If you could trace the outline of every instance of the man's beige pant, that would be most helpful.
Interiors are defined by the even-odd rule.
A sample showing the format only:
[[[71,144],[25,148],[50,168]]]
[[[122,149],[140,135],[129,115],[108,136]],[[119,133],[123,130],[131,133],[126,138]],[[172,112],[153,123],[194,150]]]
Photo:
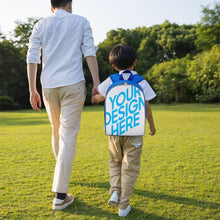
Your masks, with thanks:
[[[129,199],[133,192],[136,180],[139,174],[141,160],[141,156],[143,144],[143,136],[120,136],[122,137],[116,136],[109,136],[109,148],[110,158],[109,162],[110,168],[110,186],[111,184],[110,192],[112,195],[113,191],[117,191],[119,195],[119,209],[126,209],[129,204]]]
[[[76,142],[79,129],[80,125],[81,115],[85,99],[85,82],[83,81],[76,84],[57,88],[47,89],[43,88],[43,98],[44,102],[48,115],[50,121],[52,126],[52,145],[56,160],[52,191],[62,193],[68,193],[69,184],[72,170],[72,165],[74,157],[76,153]]]

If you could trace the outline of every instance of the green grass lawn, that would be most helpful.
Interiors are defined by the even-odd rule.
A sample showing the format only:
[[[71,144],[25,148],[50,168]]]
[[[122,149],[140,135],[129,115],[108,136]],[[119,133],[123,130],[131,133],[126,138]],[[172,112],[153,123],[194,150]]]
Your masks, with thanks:
[[[0,112],[0,219],[119,219],[118,210],[107,205],[109,197],[108,148],[108,140],[104,133],[103,106],[84,107],[77,145],[77,153],[74,160],[69,192],[75,196],[75,203],[63,211],[55,211],[51,210],[54,195],[51,191],[55,161],[51,146],[51,128],[45,110],[39,113],[32,111]],[[141,169],[131,201],[132,211],[126,219],[194,219],[220,219],[220,105],[182,104],[178,105],[151,105],[157,130],[157,134],[153,137],[148,135],[149,128],[144,137],[144,144]]]

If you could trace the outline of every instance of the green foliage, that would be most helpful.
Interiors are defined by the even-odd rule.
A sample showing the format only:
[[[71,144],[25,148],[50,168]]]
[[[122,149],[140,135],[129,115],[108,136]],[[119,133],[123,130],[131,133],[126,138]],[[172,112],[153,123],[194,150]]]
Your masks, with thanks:
[[[27,76],[26,63],[27,44],[34,25],[39,19],[33,18],[28,18],[26,22],[17,21],[16,23],[17,25],[14,31],[14,38],[17,40],[12,41],[0,36],[0,95],[9,96],[11,97],[24,108],[29,108],[29,96]],[[41,94],[40,78],[41,65],[39,65],[37,80],[37,87]]]
[[[1,33],[1,28],[0,31],[0,40],[5,40],[6,38],[2,32]]]
[[[16,28],[14,30],[14,36],[16,40],[16,44],[20,46],[21,47],[25,47],[26,51],[28,47],[29,38],[32,32],[34,25],[41,19],[37,18],[28,18],[27,21],[24,22],[19,20],[15,22],[16,24]]]
[[[0,111],[11,110],[16,110],[20,108],[19,104],[14,102],[12,98],[7,96],[0,96]]]
[[[219,102],[220,100],[220,62],[219,64],[220,56],[220,46],[216,45],[209,51],[205,51],[193,57],[187,56],[184,58],[172,60],[168,62],[164,62],[160,64],[155,64],[148,72],[145,77],[148,80],[155,90],[157,95],[157,101],[160,102],[170,103],[173,102]]]
[[[151,27],[138,27],[132,30],[119,28],[108,32],[105,40],[98,45],[97,58],[99,64],[100,78],[101,82],[106,79],[109,75],[116,72],[109,63],[109,52],[115,46],[124,43],[133,46],[137,52],[137,65],[135,69],[140,75],[144,75],[151,85],[156,90],[157,96],[157,101],[166,103],[175,102],[190,102],[194,101],[201,102],[219,102],[219,89],[216,87],[219,86],[219,70],[218,51],[217,46],[212,49],[213,46],[220,44],[220,7],[217,3],[213,10],[208,7],[203,7],[203,16],[199,25],[180,25],[166,21],[160,25],[155,25]],[[29,107],[29,97],[26,73],[26,57],[28,41],[34,25],[40,18],[28,18],[25,22],[17,21],[14,31],[14,40],[7,40],[0,30],[0,95],[6,95],[11,97],[24,108]],[[84,58],[83,65],[86,80],[87,92],[86,105],[91,105],[92,78]],[[41,94],[40,76],[41,65],[39,65],[37,79],[37,88]],[[201,51],[207,50],[207,54]]]
[[[148,29],[148,34],[142,41],[138,50],[138,59],[137,70],[142,74],[146,73],[148,69],[154,65],[154,64],[164,62],[162,61],[167,61],[172,59],[185,57],[188,54],[195,54],[195,50],[196,48],[194,43],[196,38],[195,34],[196,28],[192,25],[184,25],[180,26],[176,24],[171,24],[168,20],[161,25],[156,25]]]
[[[196,38],[195,34],[196,30],[196,27],[192,25],[182,25],[172,24],[167,21],[160,28],[156,42],[161,46],[164,52],[165,60],[168,60],[174,58],[180,58],[184,57],[188,54],[192,54],[195,53],[195,45],[194,43]]]
[[[102,81],[107,78],[110,74],[115,73],[115,70],[110,66],[109,61],[109,54],[112,48],[120,44],[128,44],[132,46],[136,49],[137,51],[139,47],[142,40],[147,34],[148,30],[146,27],[141,27],[143,28],[138,27],[138,28],[131,30],[127,30],[120,28],[116,30],[111,30],[111,31],[107,33],[107,37],[103,42],[98,45],[97,57],[99,65],[100,75],[100,77],[101,81]]]
[[[4,40],[0,41],[0,95],[9,96],[11,97],[24,108],[29,105],[29,99],[27,78],[26,69],[26,63],[25,61],[26,55],[22,49],[22,48],[15,47],[14,42],[7,40]]]
[[[191,81],[191,88],[192,88],[196,98],[196,101],[201,102],[219,102],[220,100],[220,50],[220,46],[219,45],[215,45],[210,51],[206,51],[194,57],[193,61],[192,61],[188,70],[188,73],[190,77]]]
[[[109,191],[108,139],[103,130],[104,121],[103,114],[103,106],[94,106],[85,108],[82,114],[81,126],[77,142],[77,153],[74,159],[69,191],[75,196],[75,202],[64,211],[52,211],[52,204],[54,194],[51,190],[55,160],[51,147],[51,126],[45,111],[38,112],[30,111],[0,112],[0,156],[1,160],[0,167],[1,172],[0,185],[0,218],[9,220],[22,219],[32,219],[40,220],[49,219],[98,220],[121,219],[118,215],[118,209],[110,207],[107,203],[110,196]],[[220,120],[220,105],[214,104],[209,105],[199,104],[179,104],[177,105],[151,105],[157,131],[156,135],[152,137],[148,135],[148,128],[145,133],[140,173],[130,200],[132,211],[126,219],[135,220],[153,219],[157,220],[172,219],[179,220],[184,219],[191,220],[220,219],[220,185],[219,158],[220,150],[219,146]]]
[[[160,26],[155,26],[151,28],[153,29],[149,29],[146,37],[142,39],[138,51],[138,59],[136,69],[139,72],[137,73],[143,74],[154,64],[158,62],[162,62],[163,60],[163,52],[161,46],[156,42],[157,38],[157,33],[160,28]]]
[[[189,61],[189,57],[184,58],[172,60],[167,62],[164,62],[160,64],[155,64],[148,72],[145,77],[150,83],[152,85],[156,92],[157,96],[157,102],[163,102],[167,103],[176,102],[189,102],[190,100],[190,95],[189,97],[190,92],[189,81],[187,73],[187,66]]]
[[[220,4],[216,4],[213,10],[208,7],[203,7],[202,14],[203,12],[203,16],[199,25],[197,29],[197,33],[198,37],[196,41],[197,49],[200,50],[204,50],[211,49],[212,46],[216,44],[220,44]]]

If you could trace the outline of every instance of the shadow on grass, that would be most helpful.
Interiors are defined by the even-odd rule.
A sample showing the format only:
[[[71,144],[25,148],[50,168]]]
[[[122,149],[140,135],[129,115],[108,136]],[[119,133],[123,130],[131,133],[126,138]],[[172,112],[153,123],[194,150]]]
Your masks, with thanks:
[[[220,103],[207,104],[189,103],[191,104],[183,103],[174,103],[170,104],[151,104],[151,107],[153,111],[169,111],[174,112],[172,111],[179,112],[220,112]],[[104,111],[104,106],[102,105],[93,105],[89,106],[85,106],[83,110],[83,112],[97,112]]]
[[[16,117],[9,119],[7,119],[3,117],[0,117],[0,122],[1,120],[0,125],[3,126],[32,126],[36,125],[49,124],[49,121],[47,117],[36,117],[32,118],[30,117],[26,117],[22,118],[20,117],[14,118]]]
[[[101,208],[95,206],[89,205],[87,203],[79,201],[76,197],[73,205],[72,205],[67,208],[61,211],[71,214],[78,215],[88,216],[93,217],[91,216],[98,217],[105,217],[107,216],[112,217],[116,217],[117,215],[101,209]]]
[[[165,200],[168,202],[178,203],[179,204],[190,205],[203,208],[220,209],[220,203],[211,202],[201,201],[196,199],[184,197],[169,195],[162,193],[158,193],[146,190],[136,189],[135,188],[133,194],[138,194],[136,195],[147,197],[152,199],[161,200]],[[104,188],[107,190],[109,190],[109,182],[103,182],[99,183],[73,183],[77,185],[92,187],[95,188]]]
[[[94,104],[90,106],[84,106],[83,111],[84,112],[103,112],[104,110],[104,105],[102,104]]]
[[[151,191],[136,189],[135,188],[133,193],[138,195],[154,199],[161,200],[165,200],[168,202],[178,203],[179,204],[190,205],[203,208],[220,209],[220,204],[218,203],[202,201],[196,199],[184,197],[175,196],[171,195],[167,195],[163,193],[156,193]]]
[[[100,208],[94,206],[90,206],[87,204],[76,200],[75,206],[66,210],[65,211],[65,212],[78,214],[79,215],[83,215],[93,217],[104,217],[108,219],[121,219],[121,216],[120,218],[116,212],[116,214],[106,211],[105,211]],[[174,219],[158,216],[152,213],[149,213],[145,211],[132,207],[132,211],[126,218],[126,219],[133,220],[133,219],[138,220],[148,219],[161,220],[172,220]],[[88,183],[83,183],[75,182],[74,185],[79,185],[83,187],[102,188],[106,189],[107,192],[109,189],[109,182],[104,182],[94,183],[96,182]],[[117,213],[117,209],[116,207],[116,211]]]
[[[77,199],[77,197],[72,205],[62,211],[63,212],[70,214],[82,216],[101,218],[110,219],[120,219],[122,218],[118,216],[117,211],[114,213],[107,211],[106,211],[101,208],[94,206],[88,205],[87,203],[78,201]],[[126,219],[132,220],[134,219],[139,220],[137,219],[144,220],[142,219],[168,220],[172,220],[171,218],[161,217],[150,213],[144,212],[141,210],[134,208],[132,208],[132,212],[128,215]]]
[[[145,212],[139,209],[135,208],[132,207],[132,210],[131,215],[130,213],[126,219],[133,220],[135,219],[136,220],[148,219],[159,220],[172,220],[174,219],[170,218],[158,216],[154,214]]]

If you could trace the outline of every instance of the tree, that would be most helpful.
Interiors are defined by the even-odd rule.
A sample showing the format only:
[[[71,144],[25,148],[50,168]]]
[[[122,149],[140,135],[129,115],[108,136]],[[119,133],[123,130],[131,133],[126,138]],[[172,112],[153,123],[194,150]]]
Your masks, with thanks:
[[[219,102],[220,86],[220,69],[219,65],[220,55],[219,49],[220,39],[220,5],[217,3],[213,10],[204,6],[202,11],[203,16],[199,25],[183,25],[171,24],[168,20],[160,25],[155,25],[151,27],[138,27],[132,30],[119,28],[108,32],[104,41],[98,45],[97,58],[99,64],[100,76],[101,81],[105,80],[109,75],[116,72],[109,63],[109,54],[111,49],[115,46],[123,43],[133,46],[137,52],[138,61],[135,70],[146,78],[155,90],[157,94],[157,101],[162,102],[187,102],[191,101],[206,102]],[[14,40],[8,40],[0,30],[0,96],[10,96],[24,108],[29,107],[29,100],[28,85],[26,73],[26,64],[25,60],[28,47],[28,42],[34,25],[40,18],[29,18],[25,21],[16,21],[17,26],[14,30]],[[87,88],[87,92],[86,105],[91,104],[92,78],[84,58],[83,65]],[[41,66],[38,67],[37,86],[41,93],[40,76]]]
[[[26,49],[27,51],[29,39],[32,32],[34,25],[41,19],[37,18],[28,18],[26,22],[23,22],[18,20],[14,23],[16,23],[16,28],[14,30],[14,36],[16,40],[16,44],[21,47]]]
[[[141,74],[145,74],[148,69],[156,63],[159,63],[163,61],[163,51],[160,45],[156,42],[157,38],[157,31],[154,30],[158,27],[155,26],[153,30],[150,30],[148,35],[141,41],[138,51],[138,57],[136,70]]]
[[[184,25],[180,26],[176,24],[171,24],[168,20],[161,25],[156,25],[148,29],[147,35],[140,44],[138,51],[138,60],[137,69],[141,74],[145,74],[149,68],[153,66],[154,64],[158,63],[158,64],[164,61],[168,61],[172,59],[181,58],[185,57],[188,54],[195,54],[196,50],[196,47],[194,43],[196,38],[195,31],[196,31],[196,27],[192,25]]]
[[[167,61],[169,62],[164,62],[160,64],[155,64],[152,68],[148,70],[148,73],[144,76],[147,80],[155,90],[157,95],[157,101],[160,102],[170,103],[173,102],[188,102],[191,100],[189,99],[191,92],[191,90],[189,86],[189,81],[187,73],[187,66],[190,61],[188,56],[185,58],[178,59]]]
[[[29,107],[29,97],[26,65],[26,59],[27,47],[30,35],[34,25],[38,20],[34,18],[29,18],[27,22],[23,22],[17,21],[16,23],[17,25],[14,31],[14,36],[16,40],[12,41],[13,40],[6,40],[6,38],[0,36],[2,40],[0,42],[0,95],[12,97],[14,101],[19,103],[23,108]],[[40,89],[39,83],[40,85],[40,74],[38,74],[37,81],[37,85]]]
[[[220,45],[214,45],[210,51],[206,51],[195,56],[188,69],[188,74],[190,77],[190,85],[193,91],[195,98],[197,102],[219,102],[220,100],[220,49]]]
[[[15,47],[14,43],[8,40],[4,40],[0,42],[0,95],[3,96],[8,96],[13,98],[15,102],[18,102],[22,107],[26,108],[28,104],[28,88],[26,72],[26,66],[25,59],[26,57],[21,48]]]
[[[7,39],[6,38],[5,36],[1,31],[1,27],[0,29],[0,41],[3,40]]]
[[[196,44],[198,51],[211,49],[213,45],[218,44],[220,44],[220,4],[216,4],[213,10],[208,7],[203,7],[203,11],[202,9],[203,16],[199,25],[196,32],[197,36]]]
[[[168,60],[172,59],[185,57],[188,54],[195,54],[196,47],[194,42],[195,42],[196,37],[195,32],[196,34],[196,26],[192,25],[182,25],[172,24],[168,21],[167,21],[160,25],[160,29],[158,33],[157,42],[162,48],[163,49],[166,56],[165,59]]]

